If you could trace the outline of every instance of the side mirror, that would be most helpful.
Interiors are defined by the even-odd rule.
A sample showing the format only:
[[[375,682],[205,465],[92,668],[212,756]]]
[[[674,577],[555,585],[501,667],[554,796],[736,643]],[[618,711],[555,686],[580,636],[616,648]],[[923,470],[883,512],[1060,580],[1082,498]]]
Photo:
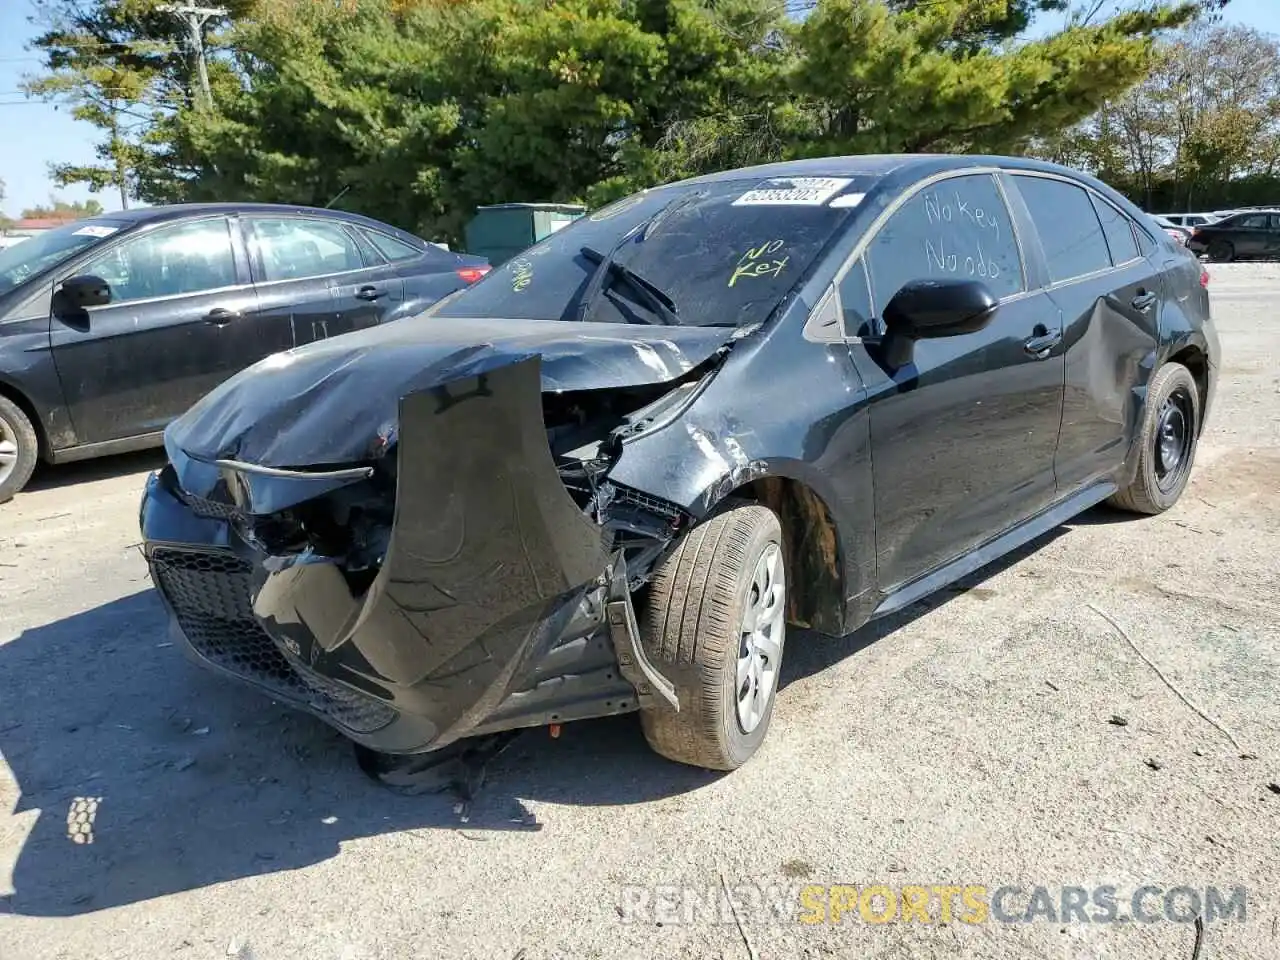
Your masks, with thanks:
[[[57,306],[72,312],[83,312],[86,308],[105,305],[111,302],[111,292],[109,284],[102,278],[90,275],[82,275],[69,278],[63,281],[56,295]]]
[[[998,300],[982,282],[971,280],[917,280],[904,285],[885,306],[883,313],[886,332],[881,344],[885,360],[894,369],[912,362],[914,342],[918,340],[956,336],[980,331],[990,323],[998,309]]]

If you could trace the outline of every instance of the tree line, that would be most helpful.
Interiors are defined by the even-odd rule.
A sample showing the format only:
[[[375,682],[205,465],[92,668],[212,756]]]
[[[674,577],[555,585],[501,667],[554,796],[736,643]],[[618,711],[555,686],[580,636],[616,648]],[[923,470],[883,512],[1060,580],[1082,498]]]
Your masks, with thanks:
[[[1107,100],[1097,112],[1060,135],[1047,137],[1036,147],[1049,159],[1091,170],[1151,211],[1209,210],[1244,205],[1280,205],[1280,39],[1246,28],[1196,22],[1159,43],[1150,73],[1122,97]]]
[[[1240,132],[1222,113],[1230,91],[1198,104],[1176,150],[1167,141],[1139,166],[1130,141],[1116,135],[1133,94],[1169,70],[1171,44],[1202,45],[1215,29],[1201,25],[1228,1],[1222,0],[976,0],[450,0],[229,0],[203,25],[203,65],[182,16],[160,0],[40,0],[35,45],[45,67],[27,86],[32,95],[61,100],[101,131],[96,164],[55,166],[56,182],[118,192],[122,201],[258,200],[351,208],[438,239],[456,240],[477,204],[518,200],[579,201],[595,206],[634,189],[716,169],[789,158],[868,152],[1038,152],[1094,168],[1127,189],[1175,180],[1178,189],[1204,190],[1217,177],[1265,169],[1265,162],[1231,154]]]

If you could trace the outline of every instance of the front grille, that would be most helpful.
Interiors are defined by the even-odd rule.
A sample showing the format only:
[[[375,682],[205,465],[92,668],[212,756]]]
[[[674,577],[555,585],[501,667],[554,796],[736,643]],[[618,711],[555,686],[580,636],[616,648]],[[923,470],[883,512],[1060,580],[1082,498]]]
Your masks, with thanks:
[[[169,602],[180,627],[195,651],[214,665],[262,685],[287,700],[298,702],[354,732],[369,733],[386,726],[396,717],[393,708],[324,677],[296,670],[252,615],[252,565],[231,553],[162,549],[153,550],[149,563],[154,583]]]
[[[192,512],[203,518],[212,519],[229,520],[235,517],[239,511],[235,504],[223,503],[190,495],[186,495],[183,499]]]

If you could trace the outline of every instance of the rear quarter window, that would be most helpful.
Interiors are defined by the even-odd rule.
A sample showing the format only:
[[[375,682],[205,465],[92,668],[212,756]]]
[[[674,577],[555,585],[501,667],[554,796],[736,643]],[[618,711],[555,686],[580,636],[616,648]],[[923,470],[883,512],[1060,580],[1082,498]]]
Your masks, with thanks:
[[[423,255],[425,251],[381,232],[376,230],[361,228],[360,232],[389,262],[396,262],[412,259]]]
[[[1090,195],[1103,229],[1113,264],[1119,265],[1135,259],[1140,255],[1135,237],[1135,227],[1125,215],[1109,203],[1095,195]]]

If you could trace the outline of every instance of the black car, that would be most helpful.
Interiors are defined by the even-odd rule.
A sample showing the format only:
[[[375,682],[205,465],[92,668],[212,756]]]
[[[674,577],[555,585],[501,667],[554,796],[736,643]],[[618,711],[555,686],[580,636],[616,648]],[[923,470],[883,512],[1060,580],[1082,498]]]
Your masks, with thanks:
[[[61,462],[159,445],[164,427],[210,389],[238,371],[273,353],[413,314],[488,272],[487,259],[456,254],[382,222],[325,209],[257,204],[211,204],[142,208],[73,222],[0,251],[0,504],[24,486],[39,459]]]
[[[1197,254],[1205,254],[1213,262],[1229,262],[1239,259],[1280,258],[1280,211],[1264,211],[1239,212],[1214,223],[1196,227],[1188,241],[1189,248]]]
[[[756,751],[769,725],[788,622],[837,636],[908,605],[1103,500],[1142,514],[1167,510],[1184,490],[1215,385],[1219,355],[1201,264],[1124,198],[1096,180],[1051,164],[1021,159],[948,156],[828,158],[737,170],[647,190],[584,217],[415,319],[285,353],[230,379],[166,431],[169,464],[147,481],[140,517],[151,574],[179,636],[201,661],[321,716],[363,746],[378,772],[406,773],[392,755],[420,755],[472,737],[638,710],[649,742],[666,757],[707,768],[734,769]]]

